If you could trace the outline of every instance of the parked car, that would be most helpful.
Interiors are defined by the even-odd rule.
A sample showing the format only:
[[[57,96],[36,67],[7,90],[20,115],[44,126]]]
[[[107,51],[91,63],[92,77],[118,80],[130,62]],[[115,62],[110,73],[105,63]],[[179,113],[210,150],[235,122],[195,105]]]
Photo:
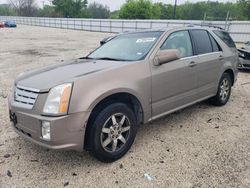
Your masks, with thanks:
[[[4,28],[4,23],[2,22],[0,22],[0,28]]]
[[[250,69],[250,41],[246,42],[242,48],[238,49],[239,53],[240,64],[239,65],[239,69]]]
[[[10,120],[15,131],[23,137],[46,148],[55,149],[71,149],[80,151],[84,149],[90,151],[94,157],[103,162],[112,162],[122,157],[129,149],[134,141],[139,125],[153,120],[201,101],[209,99],[212,104],[219,106],[225,105],[229,100],[232,86],[235,82],[237,77],[237,67],[239,62],[238,53],[234,43],[226,31],[211,27],[194,27],[171,28],[124,33],[110,40],[85,57],[71,61],[28,72],[19,76],[14,83],[12,91],[8,97]]]
[[[5,27],[17,27],[16,23],[14,21],[10,20],[6,21],[5,22]]]

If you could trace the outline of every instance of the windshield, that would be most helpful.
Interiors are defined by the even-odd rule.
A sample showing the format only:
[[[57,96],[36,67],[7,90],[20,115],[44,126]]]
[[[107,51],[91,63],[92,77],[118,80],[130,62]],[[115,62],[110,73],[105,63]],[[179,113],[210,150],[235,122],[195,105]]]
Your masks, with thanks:
[[[156,42],[163,32],[159,31],[155,32],[151,31],[150,32],[130,33],[119,35],[110,41],[98,48],[87,57],[87,58],[100,59],[106,59],[122,61],[133,61],[140,60],[144,59],[150,50]]]

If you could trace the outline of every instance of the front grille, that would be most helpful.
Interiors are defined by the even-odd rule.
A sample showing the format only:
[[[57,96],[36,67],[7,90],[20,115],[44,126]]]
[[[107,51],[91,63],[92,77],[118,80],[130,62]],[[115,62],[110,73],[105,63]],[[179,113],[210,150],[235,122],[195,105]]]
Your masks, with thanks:
[[[32,109],[34,105],[39,94],[39,90],[35,89],[28,88],[20,86],[16,86],[15,88],[14,95],[14,100],[18,106],[24,108],[28,109]]]
[[[244,67],[250,68],[250,64],[243,64]]]

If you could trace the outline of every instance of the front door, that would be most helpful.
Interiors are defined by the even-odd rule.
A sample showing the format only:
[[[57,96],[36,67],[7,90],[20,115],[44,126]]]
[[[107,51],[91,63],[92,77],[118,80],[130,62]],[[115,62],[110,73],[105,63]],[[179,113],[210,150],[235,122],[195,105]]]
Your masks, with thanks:
[[[197,68],[196,64],[198,60],[198,56],[193,56],[193,50],[191,41],[190,36],[188,31],[184,30],[185,31],[177,31],[170,34],[162,45],[159,50],[174,49],[178,49],[180,53],[181,58],[177,60],[166,63],[159,66],[152,66],[152,117],[153,119],[159,116],[177,109],[182,107],[196,100],[197,78]]]

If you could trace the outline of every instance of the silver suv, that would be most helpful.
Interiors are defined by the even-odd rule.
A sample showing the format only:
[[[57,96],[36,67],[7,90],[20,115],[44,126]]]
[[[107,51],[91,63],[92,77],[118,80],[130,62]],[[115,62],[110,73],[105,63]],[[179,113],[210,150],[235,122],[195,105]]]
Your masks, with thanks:
[[[63,63],[23,74],[16,79],[11,93],[9,97],[9,105],[10,119],[14,128],[19,135],[40,145],[52,149],[71,149],[80,151],[84,149],[88,150],[99,160],[105,162],[112,162],[122,157],[129,149],[134,141],[138,126],[208,98],[214,104],[220,106],[226,104],[230,97],[231,87],[235,82],[237,74],[237,67],[239,62],[237,49],[229,34],[223,30],[212,27],[195,27],[172,28],[125,33],[113,37],[86,57],[81,58],[71,62]]]

